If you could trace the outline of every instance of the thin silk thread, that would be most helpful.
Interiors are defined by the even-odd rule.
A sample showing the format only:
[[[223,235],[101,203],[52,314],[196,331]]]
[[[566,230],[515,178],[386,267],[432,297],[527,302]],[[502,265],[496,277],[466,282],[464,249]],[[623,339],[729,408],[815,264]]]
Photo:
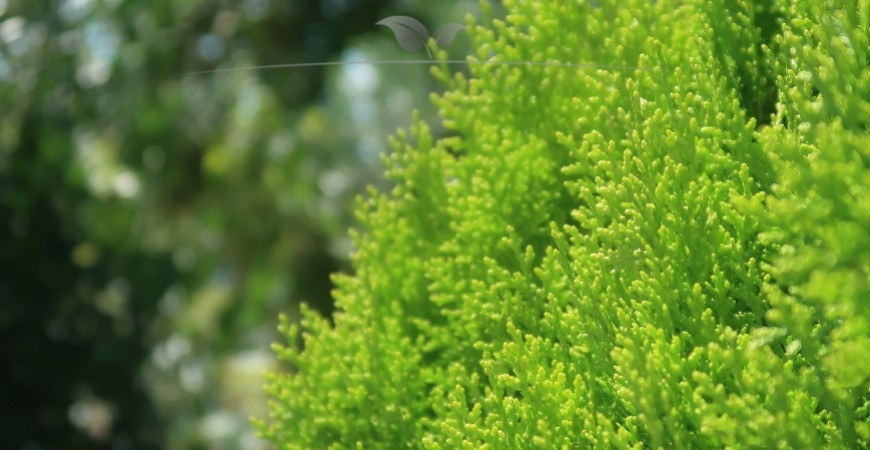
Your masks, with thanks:
[[[200,71],[187,72],[188,75],[205,74],[252,70],[268,70],[275,69],[332,66],[367,64],[378,65],[421,64],[428,64],[433,65],[438,64],[459,65],[484,64],[497,65],[571,67],[610,70],[635,70],[652,71],[652,68],[618,65],[606,65],[587,63],[566,63],[519,61],[477,61],[455,60],[376,60],[374,61],[340,61],[285,64],[251,66]]]

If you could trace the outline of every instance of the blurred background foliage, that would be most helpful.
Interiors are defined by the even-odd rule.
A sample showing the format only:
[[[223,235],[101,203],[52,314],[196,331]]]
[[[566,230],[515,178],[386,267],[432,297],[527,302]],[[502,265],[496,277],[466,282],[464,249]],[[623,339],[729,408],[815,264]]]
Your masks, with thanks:
[[[386,150],[386,136],[410,123],[410,112],[416,107],[430,123],[436,123],[428,97],[438,87],[426,65],[349,65],[266,70],[253,68],[214,73],[194,72],[289,63],[427,58],[401,50],[390,31],[374,23],[393,14],[418,18],[432,30],[444,22],[461,22],[478,7],[475,1],[345,0],[0,0],[0,331],[3,345],[0,355],[0,447],[7,449],[261,449],[248,424],[249,416],[264,414],[261,372],[278,368],[270,352],[279,311],[296,318],[301,300],[330,315],[330,272],[349,269],[347,228],[353,225],[352,200],[368,183],[384,187],[378,155]],[[464,59],[468,41],[461,33],[448,49],[452,58]]]

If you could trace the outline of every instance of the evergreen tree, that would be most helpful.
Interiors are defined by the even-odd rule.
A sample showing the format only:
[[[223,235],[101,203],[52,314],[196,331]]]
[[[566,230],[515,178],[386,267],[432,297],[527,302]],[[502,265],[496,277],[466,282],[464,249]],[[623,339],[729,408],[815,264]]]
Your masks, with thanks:
[[[285,321],[282,329],[291,343],[274,349],[295,371],[270,377],[271,419],[258,422],[263,435],[283,448],[694,448],[866,448],[870,443],[870,161],[870,1],[659,1],[535,2],[507,1],[508,21],[467,19],[476,54],[470,56],[471,76],[451,76],[443,66],[434,72],[452,89],[435,99],[451,137],[435,140],[424,122],[398,134],[387,159],[395,189],[372,194],[357,210],[364,227],[355,233],[354,274],[337,276],[335,326],[311,311],[306,314],[303,351],[296,344],[299,329]],[[576,63],[605,64],[610,68],[568,66]],[[496,63],[522,60],[544,64],[510,65]]]

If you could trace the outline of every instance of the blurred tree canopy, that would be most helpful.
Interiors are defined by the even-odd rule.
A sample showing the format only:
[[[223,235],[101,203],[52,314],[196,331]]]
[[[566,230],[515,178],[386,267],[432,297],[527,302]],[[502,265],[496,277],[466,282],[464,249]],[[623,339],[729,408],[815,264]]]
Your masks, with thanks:
[[[253,69],[222,73],[193,73],[233,67],[371,58],[392,59],[405,54],[373,23],[392,14],[407,14],[425,21],[463,20],[455,5],[360,0],[0,0],[0,336],[3,340],[1,377],[3,415],[0,430],[2,448],[256,448],[245,423],[260,398],[260,371],[273,364],[268,349],[279,310],[291,310],[302,299],[328,315],[331,309],[329,273],[345,269],[346,228],[353,223],[347,203],[367,184],[380,181],[377,155],[385,146],[383,135],[408,122],[412,107],[427,113],[427,95],[434,87],[425,66],[392,67],[387,72],[359,66],[263,71]]]

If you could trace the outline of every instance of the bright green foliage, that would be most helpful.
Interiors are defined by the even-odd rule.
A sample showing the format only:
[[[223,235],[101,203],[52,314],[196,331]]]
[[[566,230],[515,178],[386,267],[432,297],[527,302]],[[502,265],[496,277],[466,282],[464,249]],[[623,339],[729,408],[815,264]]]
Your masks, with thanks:
[[[472,65],[471,77],[440,75],[453,89],[436,99],[446,128],[457,134],[434,143],[426,124],[418,122],[409,135],[400,132],[389,160],[395,190],[376,194],[358,210],[366,229],[355,236],[354,275],[338,277],[335,325],[308,313],[304,349],[275,347],[298,371],[271,377],[272,417],[260,430],[281,448],[666,448],[866,448],[870,443],[870,55],[870,1],[815,2],[613,1],[535,2],[507,1],[508,21],[470,27],[477,59],[604,63],[638,68],[614,70],[551,66]],[[298,331],[285,320],[284,332],[293,343]]]

